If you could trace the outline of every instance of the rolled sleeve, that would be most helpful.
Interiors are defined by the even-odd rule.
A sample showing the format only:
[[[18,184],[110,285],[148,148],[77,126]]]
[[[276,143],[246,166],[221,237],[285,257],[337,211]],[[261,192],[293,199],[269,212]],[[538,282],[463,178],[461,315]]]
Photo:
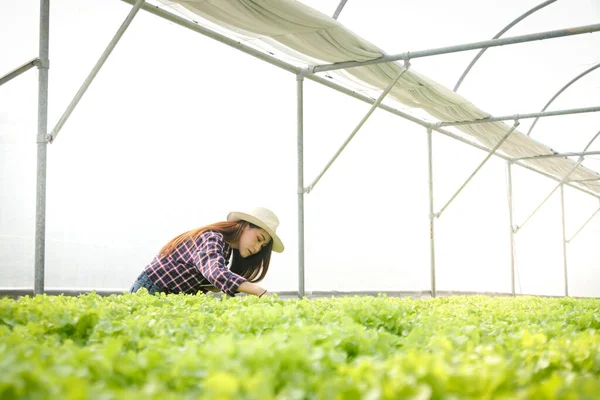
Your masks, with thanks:
[[[226,267],[225,252],[226,243],[222,234],[214,231],[208,231],[199,236],[198,246],[194,256],[194,262],[200,273],[214,286],[219,290],[233,297],[238,291],[239,287],[246,279],[232,272]]]

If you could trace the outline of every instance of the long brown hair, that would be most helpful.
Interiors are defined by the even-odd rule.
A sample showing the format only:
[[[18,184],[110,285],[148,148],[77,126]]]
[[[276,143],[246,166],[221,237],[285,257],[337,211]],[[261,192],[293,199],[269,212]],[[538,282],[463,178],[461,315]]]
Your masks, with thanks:
[[[174,238],[170,241],[160,250],[159,254],[161,258],[169,255],[176,250],[177,247],[188,241],[194,241],[203,233],[207,231],[217,231],[223,235],[225,241],[230,243],[239,239],[243,231],[246,227],[255,228],[259,227],[246,221],[241,220],[239,221],[227,221],[219,222],[188,231]],[[232,249],[233,255],[230,270],[253,283],[261,281],[265,276],[268,270],[272,249],[273,239],[266,245],[259,252],[246,258],[242,258],[238,249]]]

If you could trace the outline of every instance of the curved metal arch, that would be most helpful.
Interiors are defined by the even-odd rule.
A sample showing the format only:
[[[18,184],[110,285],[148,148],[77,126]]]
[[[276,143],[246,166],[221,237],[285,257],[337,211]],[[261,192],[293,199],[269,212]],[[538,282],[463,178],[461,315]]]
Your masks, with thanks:
[[[337,20],[337,19],[345,5],[347,1],[348,0],[341,0],[336,9],[332,17],[332,18]]]
[[[514,26],[519,22],[540,9],[545,7],[550,4],[558,0],[547,0],[526,12],[519,17],[514,20],[510,23],[493,37],[492,39],[497,39]],[[461,76],[457,82],[453,90],[455,92],[457,91],[465,77],[470,71],[474,65],[487,49],[488,48],[483,48],[473,59]]]
[[[600,67],[600,62],[599,62],[577,76],[570,81],[559,90],[546,104],[541,111],[545,111],[550,104],[563,92],[570,86],[578,80],[589,73],[596,69]],[[535,126],[539,118],[538,116],[533,122],[527,133],[527,136],[530,136],[531,132]]]
[[[599,130],[586,146],[582,152],[583,153],[585,153],[592,144],[600,135],[600,131]],[[579,157],[578,162],[577,166],[583,162],[585,156],[583,154]],[[571,182],[576,183],[580,182],[582,182],[584,181],[570,180],[568,181]],[[595,180],[599,179],[597,178],[593,179]],[[584,180],[587,181],[591,179],[589,179]]]
[[[582,152],[583,153],[585,153],[591,145],[596,139],[599,135],[600,137],[600,132],[599,130],[596,134],[590,141],[586,146]],[[583,154],[581,157],[580,155],[580,159],[582,159],[584,158]]]

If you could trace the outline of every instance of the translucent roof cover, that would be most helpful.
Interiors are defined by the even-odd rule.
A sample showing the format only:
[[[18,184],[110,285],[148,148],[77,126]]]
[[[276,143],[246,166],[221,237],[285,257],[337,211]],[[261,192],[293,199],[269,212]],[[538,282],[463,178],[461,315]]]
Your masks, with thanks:
[[[386,54],[382,49],[359,36],[331,17],[302,3],[291,0],[254,1],[248,0],[178,0],[170,1],[160,1],[200,24],[252,47],[261,49],[299,67],[348,61],[364,61],[379,58]],[[431,122],[445,122],[468,121],[490,117],[490,114],[478,108],[465,98],[410,67],[392,88],[388,96],[405,107],[417,111],[410,114],[423,118],[424,112]],[[335,81],[357,92],[377,97],[400,72],[403,62],[388,62],[326,72]],[[564,157],[523,160],[526,164],[537,170],[559,178],[566,178],[592,192],[600,193],[600,175],[581,165],[579,161]],[[512,158],[516,158],[555,154],[553,149],[516,129],[497,150]],[[459,131],[490,149],[494,148],[513,125],[511,120],[509,124],[494,122],[455,126]]]

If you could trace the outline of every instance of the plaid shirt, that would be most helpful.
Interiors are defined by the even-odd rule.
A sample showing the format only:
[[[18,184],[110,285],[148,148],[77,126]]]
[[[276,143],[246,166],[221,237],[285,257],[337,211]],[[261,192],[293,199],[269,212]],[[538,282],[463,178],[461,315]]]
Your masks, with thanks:
[[[240,286],[246,279],[230,271],[226,266],[226,261],[230,258],[232,251],[230,246],[224,239],[223,235],[216,231],[205,231],[195,240],[189,240],[181,244],[169,255],[165,257],[156,256],[145,269],[149,279],[157,286],[171,293],[181,293],[196,294],[199,290],[206,294],[208,286],[213,286],[229,295],[234,296]]]

